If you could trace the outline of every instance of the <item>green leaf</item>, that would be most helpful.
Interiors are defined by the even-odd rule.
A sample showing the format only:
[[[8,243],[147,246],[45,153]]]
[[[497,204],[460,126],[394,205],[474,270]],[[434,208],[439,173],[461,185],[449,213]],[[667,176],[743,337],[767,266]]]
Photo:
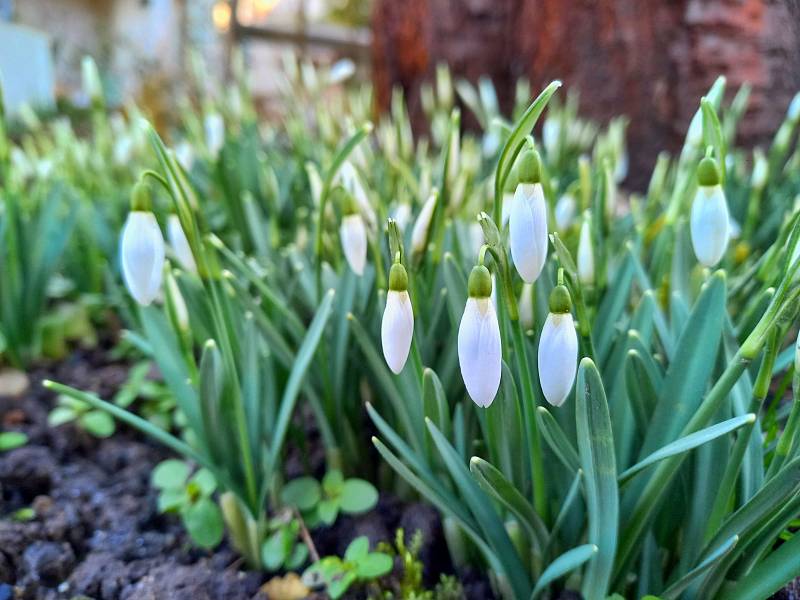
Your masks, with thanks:
[[[283,446],[284,439],[294,410],[295,403],[307,370],[314,356],[331,312],[334,295],[334,290],[329,290],[325,295],[309,327],[305,337],[298,351],[281,399],[279,411],[276,421],[270,452],[270,460],[268,471],[272,472],[277,462],[278,456]]]
[[[322,487],[325,494],[331,497],[341,495],[344,484],[344,478],[340,470],[336,469],[332,469],[325,474],[322,483]]]
[[[13,432],[6,432],[0,433],[0,452],[14,449],[22,446],[26,444],[28,440],[28,436],[21,432],[11,431]]]
[[[503,567],[503,574],[507,577],[512,588],[518,596],[526,596],[531,585],[526,572],[497,512],[471,476],[461,457],[429,419],[426,423],[436,446],[451,476],[458,487],[465,501],[478,522],[483,533],[492,548],[497,554],[499,560]]]
[[[288,570],[294,570],[298,569],[307,561],[309,553],[308,548],[305,544],[299,543],[294,545],[291,555],[285,560],[285,565]]]
[[[162,489],[158,496],[157,505],[158,511],[161,513],[174,512],[189,504],[190,500],[189,496],[185,488],[166,488]]]
[[[759,600],[769,597],[797,576],[800,571],[800,535],[794,534],[791,539],[781,545],[753,568],[749,573],[736,582],[724,587],[720,596],[720,600]]]
[[[280,528],[267,538],[262,545],[261,550],[261,558],[263,566],[269,571],[276,571],[282,567],[287,559],[284,528]]]
[[[320,502],[321,496],[321,490],[319,482],[312,477],[304,476],[289,481],[284,487],[281,493],[281,499],[284,504],[297,508],[301,511],[306,511],[310,510]]]
[[[222,516],[218,506],[211,500],[207,498],[202,498],[182,511],[182,520],[192,540],[200,547],[209,549],[215,547],[221,542],[224,531]]]
[[[363,579],[368,580],[377,578],[385,575],[392,571],[393,565],[393,560],[389,555],[377,552],[373,552],[357,561],[356,573],[359,579]]]
[[[740,537],[735,535],[724,542],[696,566],[676,581],[670,585],[661,593],[661,597],[665,600],[677,600],[683,592],[695,581],[717,563],[735,547]]]
[[[528,532],[530,539],[541,552],[545,546],[549,535],[546,528],[533,507],[511,483],[505,478],[501,472],[488,462],[478,457],[473,457],[470,461],[470,470],[481,488],[491,495],[516,516]]]
[[[197,471],[190,479],[190,484],[193,484],[197,486],[203,496],[210,496],[217,489],[217,482],[212,472],[204,468]]]
[[[353,582],[357,579],[357,574],[353,571],[347,571],[335,577],[328,585],[328,592],[332,599],[336,600],[342,596]]]
[[[751,413],[727,420],[681,438],[654,452],[619,475],[618,481],[621,486],[642,470],[666,458],[689,451],[755,421],[755,415]]]
[[[614,444],[607,402],[600,375],[591,359],[583,358],[579,367],[576,388],[576,424],[580,463],[585,475],[585,489],[589,523],[588,540],[599,548],[598,556],[588,566],[582,586],[582,592],[586,600],[604,599],[607,593],[613,568],[617,542],[619,515],[619,501],[616,477],[616,464],[614,452]]]
[[[153,471],[151,475],[151,482],[153,486],[159,489],[174,489],[183,488],[189,475],[190,470],[188,465],[183,461],[175,459],[168,459],[158,464]]]
[[[98,410],[92,410],[80,416],[78,421],[84,429],[94,436],[103,438],[111,436],[115,431],[115,424],[114,420],[108,413]]]
[[[356,562],[367,556],[369,552],[369,540],[367,536],[359,536],[351,541],[345,552],[344,560]]]
[[[77,415],[72,408],[64,406],[57,406],[48,414],[48,425],[51,427],[56,427],[72,421],[76,419]]]
[[[711,276],[697,300],[679,339],[675,353],[661,389],[658,403],[645,439],[640,458],[675,440],[694,414],[702,399],[714,367],[721,340],[726,294],[725,276],[723,271],[718,271]]]
[[[598,551],[598,547],[593,544],[586,544],[572,549],[559,556],[546,568],[537,582],[535,587],[530,597],[530,600],[535,600],[541,592],[545,590],[551,583],[576,569],[594,557]]]
[[[345,481],[342,489],[341,496],[339,500],[342,511],[349,513],[359,513],[367,511],[371,509],[377,504],[378,498],[378,493],[375,487],[366,480],[352,478]]]
[[[573,473],[579,469],[580,465],[580,460],[577,452],[568,439],[556,420],[546,408],[541,406],[537,408],[536,416],[538,425],[543,437],[560,461]]]
[[[501,152],[496,171],[494,189],[495,204],[499,203],[507,179],[516,159],[524,144],[526,136],[530,133],[553,94],[561,86],[561,82],[556,80],[550,83],[531,104],[517,122]],[[494,214],[495,222],[500,222],[500,214]]]
[[[330,525],[334,523],[339,513],[339,500],[327,499],[319,502],[317,509],[317,514],[321,522],[326,525]]]

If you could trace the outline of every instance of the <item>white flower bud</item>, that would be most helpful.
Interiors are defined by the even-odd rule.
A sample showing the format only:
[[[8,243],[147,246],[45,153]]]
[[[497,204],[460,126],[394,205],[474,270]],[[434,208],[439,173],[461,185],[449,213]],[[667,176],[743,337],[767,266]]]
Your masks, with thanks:
[[[586,285],[593,285],[595,278],[595,267],[594,254],[592,245],[590,220],[587,216],[583,222],[581,228],[577,253],[577,268],[578,278],[581,284]]]
[[[566,230],[573,223],[577,205],[574,197],[571,194],[567,193],[560,197],[556,204],[554,212],[557,230],[562,231]]]
[[[428,198],[422,208],[414,224],[411,237],[411,250],[412,254],[418,254],[422,252],[426,249],[428,234],[430,228],[435,207],[438,200],[438,193],[432,193]]]
[[[184,299],[176,282],[175,277],[171,272],[166,273],[166,294],[173,309],[176,323],[180,330],[185,332],[189,330],[189,313]]]
[[[458,332],[458,350],[460,369],[469,396],[479,406],[486,407],[491,404],[499,388],[501,376],[502,355],[499,325],[494,305],[490,299],[491,291],[491,277],[485,266],[475,266],[470,276],[468,286],[470,296],[467,301]]]
[[[170,214],[167,221],[167,236],[172,250],[178,261],[185,270],[189,272],[196,273],[197,269],[195,260],[187,238],[181,225],[179,217],[175,214]]]
[[[730,220],[725,195],[720,185],[699,187],[692,205],[690,223],[691,241],[698,261],[705,266],[712,267],[719,263],[726,250],[730,235]]]
[[[411,300],[407,290],[394,290],[390,289],[387,294],[386,305],[382,320],[381,333],[383,354],[388,365],[395,374],[400,374],[407,360],[413,335],[414,319]]]
[[[459,326],[458,343],[459,362],[462,375],[467,391],[474,402],[481,407],[488,407],[492,402],[499,388],[501,373],[501,346],[499,326],[493,302],[488,298],[477,298],[469,297]]]
[[[561,313],[550,312],[543,327],[539,344],[538,355],[538,365],[541,388],[547,401],[554,406],[561,406],[569,394],[575,378],[577,366],[578,342],[571,312]]]
[[[148,305],[156,298],[161,286],[165,255],[165,246],[162,234],[156,219],[152,212],[146,211],[130,211],[122,232],[121,241],[121,262],[124,281],[130,293],[137,302],[144,306]]]
[[[204,121],[204,127],[206,146],[213,157],[216,157],[224,145],[225,131],[225,126],[223,118],[220,114],[214,112],[206,115]]]
[[[343,217],[340,229],[340,235],[343,251],[351,269],[359,276],[363,275],[366,262],[367,246],[367,237],[365,224],[361,214],[348,214]]]
[[[191,171],[194,161],[194,152],[191,144],[184,140],[177,144],[174,151],[175,153],[175,157],[184,170],[188,172]]]
[[[533,295],[533,284],[528,283],[524,283],[522,287],[521,293],[518,304],[518,307],[520,323],[525,331],[534,328],[535,321]]]
[[[412,215],[411,206],[407,203],[403,202],[403,203],[398,204],[392,212],[392,217],[395,221],[399,230],[403,232],[410,221]]]
[[[514,196],[509,221],[509,235],[511,254],[517,271],[525,282],[532,283],[538,278],[546,261],[548,248],[547,213],[543,190],[540,183],[520,183]]]

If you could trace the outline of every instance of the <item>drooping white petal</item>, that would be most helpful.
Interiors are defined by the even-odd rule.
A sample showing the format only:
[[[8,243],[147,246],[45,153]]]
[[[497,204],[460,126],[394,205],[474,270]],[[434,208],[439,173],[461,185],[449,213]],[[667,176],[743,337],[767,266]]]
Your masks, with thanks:
[[[217,113],[209,113],[204,120],[204,129],[206,145],[212,156],[216,157],[224,144],[225,131],[224,130],[224,121],[221,115]]]
[[[546,260],[548,239],[547,235],[547,211],[543,192],[541,184],[519,184],[513,199],[509,223],[509,233],[511,254],[517,271],[525,282],[532,283],[538,278]]]
[[[411,300],[407,291],[389,290],[387,294],[386,305],[382,320],[381,333],[383,354],[388,365],[395,374],[399,374],[403,369],[408,356],[412,339],[414,324],[414,320]]]
[[[541,388],[547,401],[554,406],[559,406],[563,404],[572,388],[577,368],[578,342],[573,320],[571,313],[550,313],[547,318],[542,331],[538,352],[538,365]]]
[[[595,263],[591,237],[590,224],[588,220],[584,220],[581,228],[577,253],[577,264],[578,278],[581,283],[585,285],[589,285],[594,283],[595,273]]]
[[[498,390],[501,376],[501,346],[499,326],[493,303],[487,298],[468,298],[460,325],[458,336],[458,349],[460,369],[467,391],[474,402],[479,406],[486,407],[491,404]]]
[[[366,220],[370,227],[374,229],[377,224],[377,217],[361,178],[356,168],[350,161],[346,161],[339,170],[338,177],[341,182],[343,187],[351,194],[356,201],[359,210]]]
[[[399,230],[403,233],[411,219],[412,213],[411,208],[409,204],[404,202],[405,203],[398,204],[392,212],[392,217],[395,221]]]
[[[559,199],[556,204],[554,212],[556,227],[559,231],[564,231],[571,225],[575,215],[576,209],[576,202],[574,197],[570,194],[564,194]]]
[[[691,210],[690,229],[693,247],[699,262],[708,267],[713,267],[720,261],[726,250],[730,235],[729,215],[725,195],[720,185],[714,186],[700,186],[695,197]]]
[[[183,268],[187,271],[194,273],[196,272],[196,264],[186,236],[182,228],[179,217],[174,214],[168,216],[167,227],[167,236],[171,247],[176,257]]]
[[[503,201],[501,215],[501,219],[504,228],[508,224],[514,202],[514,193],[506,191],[507,192],[503,192]]]
[[[156,297],[160,289],[162,279],[165,253],[165,246],[162,234],[156,219],[153,213],[144,211],[131,211],[128,216],[122,232],[120,249],[123,277],[127,288],[136,301],[143,306],[149,305]]]
[[[438,196],[435,194],[431,194],[426,201],[421,210],[413,226],[411,240],[411,249],[414,254],[420,253],[425,250],[428,234],[437,200]]]
[[[367,246],[367,241],[366,228],[362,217],[358,214],[351,214],[343,217],[340,229],[340,234],[343,251],[350,267],[359,276],[363,275],[366,260]]]

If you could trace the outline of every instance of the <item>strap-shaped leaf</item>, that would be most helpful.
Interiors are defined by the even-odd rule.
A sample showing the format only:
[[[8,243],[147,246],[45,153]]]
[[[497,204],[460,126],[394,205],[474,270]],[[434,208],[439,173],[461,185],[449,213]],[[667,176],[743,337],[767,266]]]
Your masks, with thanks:
[[[469,470],[455,450],[431,421],[426,419],[427,426],[441,456],[462,496],[479,524],[484,536],[502,564],[502,574],[507,578],[516,597],[523,597],[528,594],[531,584],[526,571],[506,531],[503,523],[489,499],[480,489],[471,476]]]
[[[503,475],[500,471],[488,462],[478,457],[473,457],[470,461],[470,470],[481,488],[491,495],[516,516],[528,533],[536,548],[541,553],[545,546],[549,535],[545,526],[531,504],[521,494]]]
[[[664,590],[659,596],[665,600],[674,600],[680,597],[683,591],[716,564],[736,546],[739,539],[739,535],[734,535],[726,540],[703,560],[696,566]]]
[[[751,413],[730,419],[681,438],[669,444],[654,452],[619,475],[618,481],[621,486],[644,469],[666,458],[687,452],[755,421],[755,415]]]
[[[559,459],[572,473],[576,472],[580,466],[580,461],[578,453],[550,412],[544,407],[539,406],[536,413],[537,422],[541,431],[542,436]]]
[[[573,571],[594,557],[598,551],[598,547],[593,544],[585,544],[572,549],[559,556],[547,567],[537,582],[535,587],[530,597],[530,600],[535,600],[552,582]]]
[[[589,564],[583,581],[582,592],[586,600],[604,600],[609,587],[617,544],[619,517],[619,500],[616,476],[616,465],[613,436],[607,402],[599,372],[591,359],[583,358],[579,368],[576,387],[576,424],[580,462],[585,475],[585,485],[589,524],[588,541],[599,548],[598,556]]]

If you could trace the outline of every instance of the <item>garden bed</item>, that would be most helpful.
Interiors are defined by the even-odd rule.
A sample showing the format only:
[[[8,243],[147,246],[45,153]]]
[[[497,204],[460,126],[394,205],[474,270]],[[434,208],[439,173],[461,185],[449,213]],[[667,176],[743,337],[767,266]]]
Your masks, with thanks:
[[[212,553],[193,548],[179,519],[157,513],[156,492],[149,483],[153,467],[170,454],[123,426],[110,438],[98,439],[70,424],[52,428],[46,422],[54,401],[53,394],[41,388],[40,380],[52,377],[109,398],[127,379],[127,364],[112,361],[106,352],[76,352],[66,361],[30,370],[30,386],[19,399],[0,395],[0,413],[4,427],[27,433],[28,444],[0,455],[0,599],[24,598],[167,599],[241,599],[269,597],[260,589],[269,577],[265,574],[243,570],[237,554],[225,542]],[[423,543],[419,558],[425,566],[425,583],[434,584],[441,573],[452,571],[437,512],[424,503],[405,503],[384,495],[375,509],[361,516],[341,516],[333,526],[311,532],[319,553],[342,555],[351,539],[364,534],[374,543],[391,540],[398,526],[409,532],[423,531]],[[486,580],[467,574],[464,581],[465,597],[488,598],[491,594]],[[391,589],[391,577],[384,583]]]

